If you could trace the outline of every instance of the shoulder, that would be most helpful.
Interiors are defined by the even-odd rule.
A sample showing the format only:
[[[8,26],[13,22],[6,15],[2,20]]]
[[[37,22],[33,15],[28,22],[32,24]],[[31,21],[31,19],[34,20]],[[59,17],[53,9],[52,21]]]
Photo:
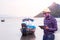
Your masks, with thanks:
[[[51,21],[53,22],[57,22],[56,18],[54,17],[52,17]]]

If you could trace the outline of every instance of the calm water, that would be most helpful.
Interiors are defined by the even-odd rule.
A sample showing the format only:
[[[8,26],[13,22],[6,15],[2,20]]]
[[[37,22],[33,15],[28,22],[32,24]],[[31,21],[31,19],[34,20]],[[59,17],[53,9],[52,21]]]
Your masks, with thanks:
[[[0,40],[42,40],[43,37],[43,30],[40,29],[40,28],[38,27],[39,25],[43,25],[43,18],[35,18],[35,20],[33,24],[36,26],[36,32],[35,32],[35,35],[26,36],[24,37],[22,35],[20,30],[21,29],[21,25],[20,24],[21,24],[21,22],[22,22],[20,18],[5,18],[5,22],[2,22],[0,21]],[[60,18],[56,18],[58,23],[58,31],[55,34],[56,36],[55,40],[60,40],[60,27],[59,28],[60,24],[59,23],[60,23]],[[0,20],[1,20],[1,19]]]

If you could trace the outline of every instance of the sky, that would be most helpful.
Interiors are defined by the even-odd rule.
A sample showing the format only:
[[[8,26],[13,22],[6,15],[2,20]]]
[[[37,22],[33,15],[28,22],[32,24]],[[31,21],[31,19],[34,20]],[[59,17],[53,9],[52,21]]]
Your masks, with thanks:
[[[49,6],[54,2],[58,3],[59,4],[60,4],[60,0],[0,0],[0,15],[4,15],[3,16],[5,15],[10,16],[23,17],[33,17],[40,13],[43,9]]]

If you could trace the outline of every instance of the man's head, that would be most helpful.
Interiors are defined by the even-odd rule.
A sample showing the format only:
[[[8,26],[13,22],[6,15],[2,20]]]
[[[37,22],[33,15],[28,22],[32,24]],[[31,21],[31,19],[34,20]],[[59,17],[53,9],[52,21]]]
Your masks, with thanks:
[[[50,15],[51,11],[50,12],[49,8],[45,8],[47,9],[43,10],[43,16],[46,17]]]
[[[43,13],[43,16],[46,17],[50,15],[50,12],[47,12]]]

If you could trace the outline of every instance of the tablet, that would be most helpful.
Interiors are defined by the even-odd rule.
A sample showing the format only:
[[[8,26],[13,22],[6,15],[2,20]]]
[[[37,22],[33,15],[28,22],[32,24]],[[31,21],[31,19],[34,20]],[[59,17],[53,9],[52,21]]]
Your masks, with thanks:
[[[44,29],[44,26],[38,26],[42,29]]]

